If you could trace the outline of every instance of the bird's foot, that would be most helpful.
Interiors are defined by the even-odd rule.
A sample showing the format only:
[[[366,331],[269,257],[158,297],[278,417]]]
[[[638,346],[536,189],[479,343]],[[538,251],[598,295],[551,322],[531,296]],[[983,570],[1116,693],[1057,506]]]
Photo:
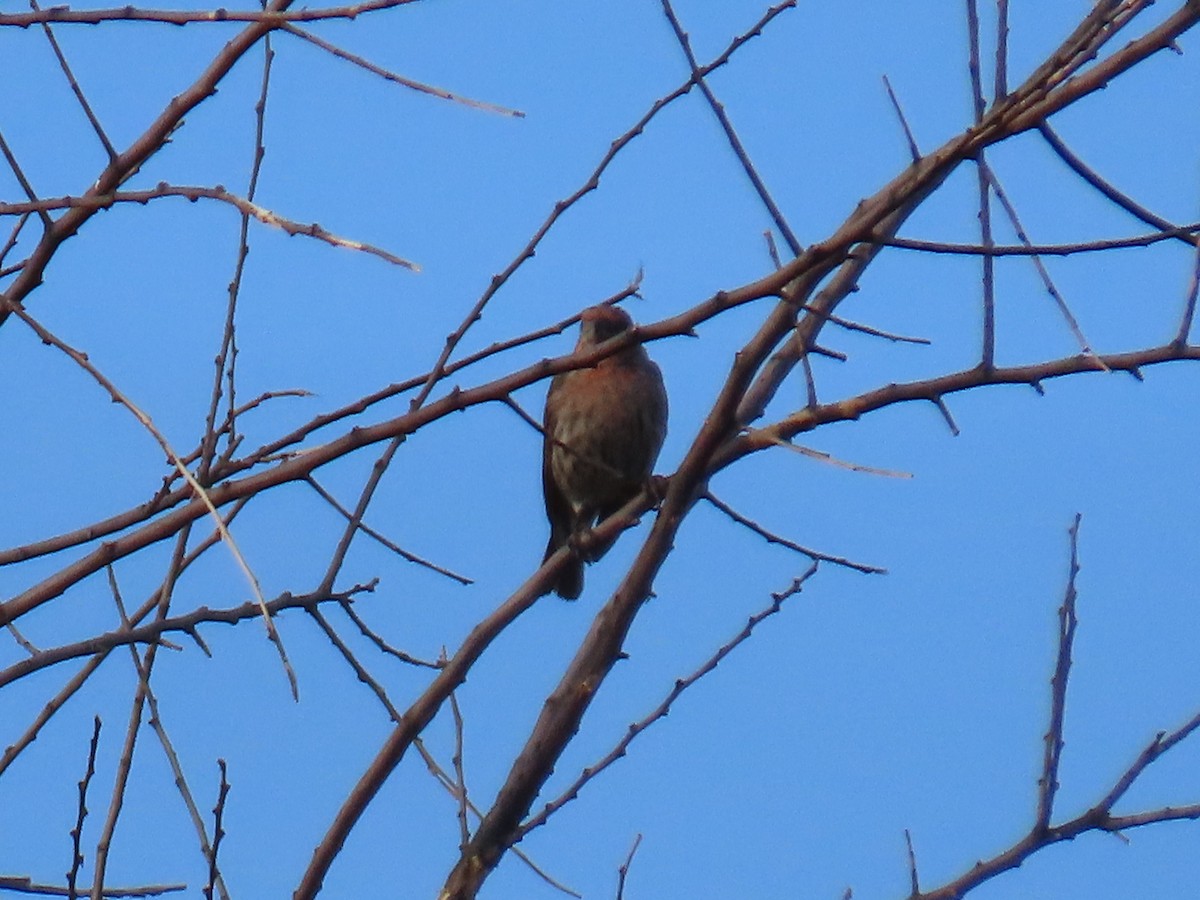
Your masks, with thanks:
[[[572,553],[582,561],[589,564],[599,559],[608,547],[602,546],[596,539],[592,527],[585,526],[571,533],[567,540],[567,544]]]
[[[667,476],[657,475],[651,475],[647,480],[645,487],[651,498],[655,509],[661,507],[666,495],[671,480]]]

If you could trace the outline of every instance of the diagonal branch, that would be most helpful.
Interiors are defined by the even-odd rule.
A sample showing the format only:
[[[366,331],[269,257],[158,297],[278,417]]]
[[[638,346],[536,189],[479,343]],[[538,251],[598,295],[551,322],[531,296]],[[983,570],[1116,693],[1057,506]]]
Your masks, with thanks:
[[[42,28],[74,95],[111,161],[115,160],[118,154],[86,98],[58,42],[50,25],[47,21],[41,21]],[[36,0],[29,0],[30,7],[36,12],[42,12]]]
[[[898,193],[886,190],[862,203],[832,238],[814,246],[768,277],[786,276],[780,302],[770,312],[754,337],[740,349],[709,415],[671,481],[653,526],[626,577],[596,617],[562,679],[546,700],[538,720],[490,810],[446,880],[441,896],[447,900],[470,900],[519,834],[518,827],[580,723],[588,706],[620,655],[625,636],[652,590],[653,579],[673,545],[679,526],[696,502],[727,447],[737,446],[740,426],[750,419],[737,415],[744,408],[752,416],[764,408],[779,382],[762,390],[762,405],[746,403],[757,373],[784,337],[806,350],[815,335],[817,317],[809,316],[796,325],[796,308],[825,276],[844,261],[857,236],[887,220],[894,229],[965,158],[972,158],[989,143],[1014,133],[1006,117],[1016,110],[1016,120],[1066,100],[1081,88],[1065,80],[1097,52],[1132,14],[1135,6],[1093,12],[1042,69],[1040,79],[1023,84],[1003,108],[994,108],[980,125],[909,168],[901,178],[910,190]],[[1200,15],[1200,5],[1171,21],[1174,28]],[[1113,56],[1131,65],[1137,40]],[[1106,68],[1102,62],[1079,77],[1077,84],[1090,84],[1087,77]],[[1160,28],[1148,44],[1144,38],[1141,45],[1149,53],[1165,32]],[[1061,91],[1044,92],[1047,84],[1065,83]],[[829,312],[841,297],[828,301]]]
[[[693,52],[689,38],[682,26],[669,0],[661,0],[663,9],[690,68],[693,82],[699,87],[725,134],[746,175],[794,256],[798,256],[803,248],[752,162],[723,105],[717,98],[708,83]]]
[[[1048,122],[1043,122],[1038,127],[1039,133],[1066,164],[1083,180],[1118,206],[1142,221],[1159,229],[1164,233],[1175,232],[1171,236],[1194,246],[1200,244],[1200,238],[1190,229],[1180,231],[1168,220],[1152,212],[1118,189],[1089,166],[1070,149]]]
[[[552,800],[520,826],[520,840],[524,838],[529,832],[545,824],[551,815],[576,798],[585,785],[618,760],[624,757],[634,739],[652,725],[667,716],[674,704],[685,691],[716,668],[720,662],[750,637],[761,622],[779,612],[785,600],[799,592],[804,584],[818,571],[819,562],[814,562],[803,574],[797,577],[790,589],[772,595],[772,604],[750,616],[745,625],[736,635],[724,644],[695,671],[686,677],[679,679],[658,706],[639,721],[631,724],[618,743],[599,761],[587,767],[556,799]]]
[[[378,66],[366,59],[343,49],[310,32],[289,23],[282,26],[282,30],[311,43],[336,57],[349,62],[383,78],[388,81],[408,88],[412,90],[483,111],[516,118],[525,118],[525,112],[474,99],[434,86],[405,77]]]
[[[482,318],[483,310],[492,298],[523,264],[534,256],[538,246],[564,213],[584,197],[599,187],[601,177],[618,154],[643,131],[653,118],[668,105],[689,93],[695,81],[694,76],[672,92],[656,100],[638,122],[613,142],[585,183],[566,199],[556,202],[553,209],[524,247],[505,269],[493,276],[488,286],[454,332],[447,337],[444,347],[412,404],[413,409],[422,405],[446,372],[449,358],[470,327]],[[719,56],[696,72],[703,76],[723,66],[738,49],[756,36],[783,11],[795,7],[797,0],[785,0],[771,8],[749,29],[734,39]]]
[[[158,152],[190,111],[216,92],[217,86],[243,55],[275,26],[264,14],[254,14],[257,18],[224,46],[197,80],[174,98],[140,137],[106,166],[85,193],[85,198],[100,197],[113,193],[151,157]],[[0,325],[4,324],[14,304],[20,304],[42,282],[46,268],[60,246],[75,234],[96,212],[97,208],[77,207],[68,210],[49,227],[5,293],[9,303],[0,309]],[[43,21],[67,21],[55,15],[55,8],[26,15],[31,17],[25,24]],[[291,5],[292,0],[271,0],[265,13],[281,13]],[[0,15],[0,25],[22,23],[13,20],[22,17]]]

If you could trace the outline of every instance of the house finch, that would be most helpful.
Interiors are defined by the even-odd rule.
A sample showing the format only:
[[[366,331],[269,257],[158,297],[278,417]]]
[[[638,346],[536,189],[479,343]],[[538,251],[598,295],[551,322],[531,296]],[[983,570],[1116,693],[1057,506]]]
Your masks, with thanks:
[[[633,344],[591,367],[558,374],[550,383],[544,417],[543,483],[545,503],[551,531],[545,559],[570,540],[571,536],[610,516],[646,486],[666,434],[668,403],[661,372],[640,344]],[[632,327],[632,319],[624,311],[612,306],[596,306],[583,311],[577,351],[590,349]],[[576,599],[583,585],[583,561],[574,553],[553,588],[562,599]]]

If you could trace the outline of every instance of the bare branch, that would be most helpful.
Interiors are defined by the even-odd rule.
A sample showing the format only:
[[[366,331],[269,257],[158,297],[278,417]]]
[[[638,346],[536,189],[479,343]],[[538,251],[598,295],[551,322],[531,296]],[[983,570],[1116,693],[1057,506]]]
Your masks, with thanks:
[[[1174,341],[1175,346],[1182,347],[1186,346],[1189,339],[1197,303],[1197,298],[1200,293],[1200,242],[1198,242],[1196,249],[1186,297],[1184,312],[1181,318],[1180,325]]]
[[[35,882],[29,877],[0,875],[0,890],[38,896],[71,897],[70,888],[61,886]],[[136,887],[105,887],[99,892],[99,896],[108,900],[119,898],[137,898],[156,897],[171,893],[181,892],[187,889],[187,884],[162,884]],[[91,897],[97,894],[91,889],[84,889]]]
[[[932,397],[932,401],[938,409],[951,433],[955,437],[959,436],[960,430],[953,416],[942,395],[939,394]]]
[[[695,75],[677,89],[657,100],[635,125],[615,140],[584,184],[566,199],[556,202],[552,211],[525,246],[503,271],[493,276],[489,285],[455,331],[448,336],[443,349],[420,390],[410,406],[414,409],[420,407],[446,372],[447,361],[470,327],[482,317],[483,310],[495,294],[525,262],[533,257],[542,240],[563,214],[585,196],[598,188],[601,177],[618,153],[644,131],[649,122],[666,106],[690,92],[696,80]],[[698,70],[698,75],[702,77],[723,66],[740,47],[759,34],[780,13],[795,6],[797,0],[785,0],[771,8],[748,30],[734,39],[718,57]]]
[[[1046,736],[1042,771],[1039,782],[1037,810],[1035,818],[1035,830],[1044,831],[1049,828],[1055,795],[1059,786],[1058,773],[1063,743],[1063,731],[1067,685],[1070,673],[1072,649],[1077,622],[1075,610],[1077,594],[1075,584],[1079,569],[1077,548],[1079,527],[1081,516],[1077,513],[1069,531],[1070,543],[1070,563],[1065,596],[1059,611],[1059,636],[1057,658],[1051,685],[1051,714]]]
[[[345,60],[387,80],[418,92],[487,112],[518,118],[525,118],[525,112],[469,98],[444,89],[407,78],[378,66],[364,58],[338,47],[308,31],[289,23],[282,26],[282,30],[317,46],[338,58]]]
[[[976,161],[979,218],[982,249],[982,340],[981,365],[988,370],[994,366],[995,354],[995,291],[992,225],[990,203],[990,186],[985,158],[982,149]],[[977,0],[967,0],[967,12],[969,43],[969,70],[974,112],[974,120],[977,125],[982,122],[986,111],[986,102],[983,95],[980,60],[980,35]]]
[[[192,85],[172,99],[164,110],[134,143],[106,166],[86,193],[85,197],[102,197],[113,193],[155,153],[159,151],[172,133],[180,126],[185,115],[215,93],[217,86],[239,59],[273,27],[262,19],[267,15],[281,13],[291,5],[292,0],[271,0],[263,14],[254,14],[257,19],[226,43],[203,73]],[[0,326],[4,323],[14,306],[23,303],[28,294],[43,282],[44,271],[62,243],[77,233],[84,223],[95,214],[97,208],[77,207],[68,210],[50,226],[6,292],[6,303],[0,307]],[[26,15],[34,17],[23,23],[16,21],[20,16],[0,16],[0,27],[6,24],[29,24],[40,21],[66,21],[55,17],[56,9]]]
[[[723,105],[717,98],[705,78],[691,47],[690,41],[680,22],[669,0],[661,0],[663,9],[688,63],[694,83],[698,86],[713,112],[739,162],[779,232],[787,243],[793,256],[798,256],[803,248],[752,162]]]
[[[31,208],[23,211],[30,212],[36,212],[40,217],[44,227],[48,232],[53,226],[53,222],[45,208],[40,208],[38,198],[32,186],[28,180],[2,133],[0,133],[0,152],[5,158],[9,166],[25,194],[29,199]]]
[[[218,609],[202,606],[188,613],[160,619],[147,624],[123,628],[74,643],[44,650],[33,657],[21,660],[0,671],[0,687],[52,665],[83,656],[106,653],[117,647],[138,644],[154,645],[162,642],[162,635],[175,632],[195,634],[198,626],[209,623],[230,625],[261,617],[264,609],[255,601],[248,601],[237,606]],[[309,609],[321,604],[346,600],[356,594],[374,589],[374,582],[338,593],[293,595],[286,592],[266,602],[266,610],[271,616],[288,609]]]
[[[370,628],[358,614],[348,599],[339,599],[339,603],[352,622],[359,628],[360,632],[379,648],[383,652],[396,658],[405,663],[421,667],[438,669],[443,667],[443,661],[429,661],[417,658],[392,646],[387,642],[376,632]]]
[[[1038,126],[1039,133],[1066,164],[1087,183],[1118,206],[1142,221],[1179,240],[1195,246],[1200,244],[1200,240],[1195,233],[1196,229],[1176,229],[1170,221],[1153,213],[1119,190],[1079,158],[1065,143],[1047,121]]]
[[[230,900],[220,873],[216,868],[215,853],[209,841],[205,825],[188,784],[181,762],[163,723],[157,697],[150,685],[150,666],[154,657],[148,652],[144,661],[134,644],[128,644],[130,655],[139,680],[139,691],[144,694],[150,713],[148,721],[158,739],[172,773],[174,782],[195,829],[199,842],[201,852],[209,862],[210,876],[215,879],[221,900]],[[120,618],[123,629],[129,631],[131,624],[118,585],[114,571],[111,565],[108,569],[109,584]],[[166,644],[160,640],[152,648]]]
[[[312,476],[304,479],[316,492],[353,526],[405,560],[431,570],[464,585],[474,584],[474,580],[423,558],[406,550],[362,521],[361,517],[347,509]],[[389,450],[394,446],[389,443]]]
[[[890,101],[904,132],[908,145],[912,162],[917,163],[922,157],[914,135],[888,77],[885,73],[881,76]]]
[[[844,557],[830,555],[803,546],[768,530],[756,522],[740,514],[732,507],[720,500],[710,491],[705,491],[702,495],[704,499],[739,524],[760,535],[771,544],[777,544],[799,553],[816,562],[827,562],[867,574],[886,574],[886,570],[880,567],[852,561]]]
[[[909,479],[913,477],[912,473],[862,465],[840,459],[827,452],[817,450],[790,442],[779,440],[777,446],[790,451],[833,466],[861,473],[896,478]],[[774,440],[773,436],[768,435],[768,440]]]
[[[85,862],[81,849],[81,843],[84,820],[88,812],[87,805],[87,793],[91,780],[95,773],[95,764],[101,728],[100,716],[94,716],[92,737],[89,746],[85,775],[78,783],[79,797],[76,824],[70,834],[72,841],[72,863],[67,875],[67,896],[73,900],[78,896],[76,884],[80,866]]]
[[[772,595],[772,604],[750,617],[741,631],[723,645],[693,673],[676,681],[671,690],[656,708],[639,721],[631,724],[619,742],[599,761],[589,766],[555,799],[547,803],[542,810],[520,825],[518,840],[523,838],[531,831],[545,824],[551,815],[576,798],[583,787],[615,762],[625,756],[632,741],[649,727],[666,716],[682,693],[717,667],[720,662],[750,637],[761,622],[779,612],[785,600],[801,591],[803,585],[817,573],[819,562],[814,562],[807,571],[795,579],[792,586],[786,591]]]
[[[1045,750],[1034,822],[1029,832],[1012,846],[993,857],[976,863],[960,877],[934,890],[921,893],[914,888],[911,900],[957,900],[982,883],[1020,865],[1031,856],[1056,843],[1072,840],[1089,831],[1117,833],[1123,830],[1164,822],[1200,818],[1200,804],[1163,808],[1125,815],[1113,815],[1112,808],[1155,760],[1200,728],[1200,713],[1174,732],[1157,734],[1105,795],[1093,806],[1078,817],[1059,825],[1051,823],[1062,743],[1062,727],[1076,621],[1075,612],[1076,598],[1075,579],[1078,572],[1077,541],[1080,518],[1077,514],[1070,531],[1071,557],[1066,593],[1059,614],[1058,650],[1052,686],[1052,706],[1049,729],[1045,737]]]
[[[455,790],[458,802],[457,816],[460,832],[460,849],[466,846],[470,839],[470,832],[467,813],[469,801],[463,762],[464,724],[456,694],[451,692],[449,699],[454,725],[455,742],[452,763],[455,775]]]
[[[1140,248],[1170,240],[1182,238],[1190,242],[1200,233],[1200,222],[1169,229],[1126,238],[1115,238],[1060,244],[978,245],[928,241],[896,237],[881,238],[878,243],[884,246],[940,254],[976,255],[988,257],[1013,256],[1065,256],[1083,253],[1105,252],[1118,249]]]
[[[920,896],[919,880],[917,866],[916,856],[910,830],[906,828],[904,833],[907,849],[907,855],[910,879],[911,891],[911,896],[916,897]]]
[[[114,644],[95,653],[92,657],[43,708],[16,742],[6,748],[0,759],[0,776],[37,737],[44,726],[82,686],[119,643]],[[205,552],[220,541],[219,532],[214,530],[184,557],[176,574],[181,574]],[[131,622],[135,624],[140,622],[158,608],[162,593],[170,589],[174,575],[172,579],[166,580],[131,617]],[[245,506],[245,501],[236,504],[225,516],[227,526]],[[0,674],[0,680],[7,676],[6,672]]]
[[[19,216],[17,223],[14,226],[4,244],[0,249],[0,265],[16,245],[20,238],[20,234],[29,219],[29,212]],[[19,270],[22,264],[19,264],[15,267],[11,267],[7,269],[0,268],[0,277],[5,277],[14,272]]]
[[[149,680],[157,655],[157,645],[152,644],[138,665],[139,675],[138,685],[130,706],[129,722],[124,743],[117,765],[107,814],[101,834],[97,842],[94,857],[94,878],[90,900],[101,900],[102,897],[109,852],[125,799],[135,746],[142,724],[142,717],[149,688]],[[192,527],[190,523],[178,532],[155,610],[157,620],[161,620],[166,617],[177,580],[181,572]]]
[[[216,23],[243,22],[278,28],[289,22],[309,22],[333,19],[354,19],[363,14],[390,9],[419,1],[415,0],[369,0],[361,3],[325,9],[309,9],[286,13],[286,6],[273,5],[263,12],[220,8],[208,11],[164,10],[145,9],[129,6],[108,9],[86,10],[73,10],[68,6],[56,6],[34,13],[0,14],[0,27],[8,26],[25,27],[46,22],[51,23],[96,25],[106,22],[148,22],[180,26],[196,23]]]
[[[237,255],[232,279],[229,284],[225,319],[220,348],[214,361],[215,367],[213,387],[203,434],[198,450],[199,459],[198,480],[207,487],[212,483],[211,473],[218,437],[216,418],[224,395],[229,409],[225,423],[228,427],[228,447],[230,453],[235,444],[236,420],[237,415],[235,374],[237,353],[236,336],[236,311],[249,248],[249,230],[250,212],[242,210]],[[254,201],[265,152],[264,136],[266,107],[274,53],[268,33],[264,41],[264,61],[259,97],[255,107],[255,144],[246,198],[249,203]]]
[[[90,214],[123,203],[145,204],[162,198],[181,198],[194,202],[203,199],[215,200],[234,207],[245,216],[255,219],[263,224],[281,229],[290,236],[304,235],[334,246],[363,252],[412,271],[420,272],[420,265],[374,245],[334,234],[316,223],[300,223],[284,217],[247,199],[239,196],[218,185],[213,187],[176,185],[161,182],[151,189],[115,191],[109,194],[86,194],[82,196],[68,196],[24,203],[0,203],[0,215],[17,215],[28,211],[43,212],[55,209],[84,210]]]
[[[209,856],[208,878],[203,890],[206,900],[213,900],[214,888],[220,877],[217,865],[217,857],[220,846],[225,836],[223,825],[224,812],[226,801],[230,786],[227,780],[227,767],[225,759],[217,759],[220,774],[218,795],[213,811],[214,818],[213,827],[213,839]]]
[[[642,840],[642,834],[638,833],[635,838],[625,860],[618,869],[618,883],[616,896],[616,900],[623,900],[624,896],[624,890],[627,876],[633,860]]]
[[[1062,315],[1083,351],[1094,358],[1098,358],[1083,333],[1075,317],[1053,281],[1048,271],[1037,254],[1031,256],[1032,261],[1048,292],[1052,296]],[[978,168],[1005,210],[1022,244],[1033,246],[1020,221],[1015,208],[992,170],[981,157]],[[989,255],[984,258],[986,264],[991,260]],[[990,232],[984,243],[990,238]]]
[[[1004,99],[1008,93],[1007,71],[1008,67],[1008,0],[996,0],[997,10],[996,56],[995,63],[994,101],[998,102]]]
[[[233,538],[208,493],[189,471],[163,434],[153,423],[149,416],[136,405],[81,352],[56,336],[34,319],[20,306],[0,294],[0,306],[5,305],[33,330],[44,343],[54,346],[65,354],[89,375],[108,393],[112,400],[127,409],[158,444],[185,480],[212,519],[224,542],[248,581],[261,608],[268,638],[277,650],[294,699],[298,699],[298,683],[280,636],[272,623],[258,580]]]
[[[65,76],[85,115],[103,146],[111,162],[117,158],[118,154],[87,100],[48,22],[42,21],[42,28]],[[29,0],[30,7],[36,12],[42,12],[36,0]]]

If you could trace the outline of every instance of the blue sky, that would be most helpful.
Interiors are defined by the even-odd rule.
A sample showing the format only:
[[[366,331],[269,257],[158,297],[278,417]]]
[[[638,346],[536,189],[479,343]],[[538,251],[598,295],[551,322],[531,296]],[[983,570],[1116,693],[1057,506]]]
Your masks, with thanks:
[[[850,472],[780,450],[748,459],[713,479],[714,494],[797,542],[889,569],[876,577],[827,567],[521,849],[586,898],[614,897],[617,869],[640,832],[626,897],[884,898],[908,896],[904,828],[912,832],[924,888],[942,884],[1017,840],[1032,823],[1072,516],[1082,513],[1079,617],[1057,820],[1088,809],[1158,731],[1177,727],[1200,707],[1193,662],[1197,643],[1197,373],[1176,362],[1144,373],[1078,376],[1030,387],[993,387],[949,398],[959,437],[930,404],[898,406],[801,436],[801,443],[859,464],[911,473],[907,480]],[[277,34],[258,202],[284,216],[378,245],[422,265],[420,274],[255,224],[238,313],[238,397],[301,387],[315,396],[275,400],[243,418],[247,448],[433,364],[443,340],[559,201],[581,186],[611,143],[688,74],[658,2],[474,4],[452,0],[312,27],[315,33],[406,76],[526,113],[516,120],[398,88],[290,36]],[[817,242],[910,161],[880,76],[889,76],[923,151],[964,129],[972,119],[962,4],[801,1],[710,80],[801,242]],[[386,714],[307,616],[291,611],[277,620],[301,684],[297,705],[258,623],[204,628],[212,660],[190,642],[160,654],[153,677],[165,720],[205,814],[215,798],[218,756],[231,772],[222,867],[233,897],[288,897],[336,809],[390,730]],[[635,319],[654,322],[769,272],[765,214],[701,97],[693,92],[661,113],[558,225],[466,336],[461,355],[567,317],[645,274]],[[447,418],[409,438],[383,482],[367,521],[405,547],[475,579],[464,588],[356,540],[338,587],[381,578],[357,610],[394,644],[428,659],[449,648],[535,569],[545,542],[537,433],[506,408],[490,405]],[[92,359],[184,451],[201,435],[238,239],[237,212],[213,201],[164,200],[102,212],[58,252],[28,311]],[[13,319],[0,329],[0,548],[80,527],[145,501],[166,472],[158,445],[72,363]],[[808,566],[701,503],[686,521],[626,648],[546,789],[553,797]],[[873,326],[931,339],[920,347],[827,328],[821,342],[849,359],[813,361],[821,400],[968,367],[979,357],[979,261],[892,249],[880,255],[838,313]],[[1076,153],[1146,206],[1181,224],[1199,219],[1200,75],[1194,34],[1053,120]],[[93,714],[105,721],[84,840],[87,880],[137,677],[118,651],[0,780],[0,873],[62,883]],[[460,691],[471,798],[490,802],[549,692],[646,534],[644,523],[590,570],[580,602],[541,601],[495,644]],[[114,145],[125,148],[236,31],[232,26],[58,25],[55,33]],[[433,897],[458,853],[454,803],[410,754],[351,835],[323,897]],[[972,893],[977,898],[1192,897],[1199,873],[1193,824],[1169,824],[1057,846]],[[105,161],[40,31],[1,28],[0,129],[41,197],[82,193]],[[1101,353],[1151,346],[1174,334],[1194,257],[1170,241],[1144,249],[1046,260],[1085,333]],[[250,53],[128,186],[221,184],[243,194],[251,160],[262,47]],[[144,732],[108,873],[111,883],[186,882],[195,897],[205,870],[159,745]],[[1078,241],[1148,232],[1075,179],[1034,133],[999,145],[988,156],[1035,242]],[[315,586],[341,533],[341,520],[305,485],[288,485],[254,502],[233,529],[267,596]],[[671,393],[671,427],[658,471],[675,470],[734,359],[770,307],[763,300],[650,347]],[[1027,259],[997,261],[997,362],[1011,365],[1073,354],[1078,348]],[[115,627],[107,582],[95,576],[21,622],[33,643],[50,647]],[[1088,3],[1012,3],[1010,73],[1016,84],[1074,27]],[[964,165],[904,226],[906,237],[976,242],[975,172]],[[1200,748],[1184,743],[1156,764],[1117,809],[1128,812],[1200,800]],[[699,59],[710,60],[763,13],[762,4],[677,2]],[[230,555],[218,547],[186,575],[175,608],[236,606],[251,595]],[[76,669],[69,662],[0,690],[0,746],[8,746]],[[376,653],[342,616],[331,618],[398,704],[413,699],[429,675]],[[573,346],[573,332],[474,366],[441,390],[474,385]],[[166,543],[116,567],[131,606],[159,584],[170,550]],[[533,898],[559,895],[510,856],[485,886],[486,898]],[[351,505],[379,452],[372,447],[319,471],[320,483]],[[80,550],[0,569],[0,597],[14,595],[74,559]],[[767,411],[775,419],[806,402],[798,371]],[[454,749],[448,710],[426,736],[444,766]],[[376,423],[407,408],[400,396],[354,421]],[[535,416],[545,399],[543,382],[515,396]],[[1179,6],[1160,2],[1130,34],[1141,34]],[[24,198],[8,168],[0,166],[0,200]],[[0,668],[24,655],[12,641],[0,645]],[[998,214],[997,240],[1015,240]]]

